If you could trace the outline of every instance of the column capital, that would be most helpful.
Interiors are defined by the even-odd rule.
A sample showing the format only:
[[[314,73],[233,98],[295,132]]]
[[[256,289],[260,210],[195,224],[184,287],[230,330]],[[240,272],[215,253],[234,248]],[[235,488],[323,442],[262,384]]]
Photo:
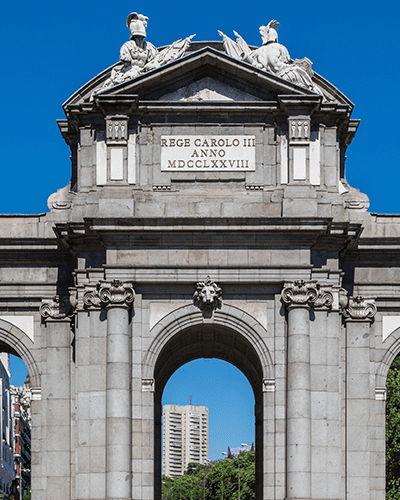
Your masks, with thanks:
[[[104,281],[100,281],[98,284],[98,292],[100,303],[108,308],[113,307],[130,307],[133,303],[135,298],[135,294],[132,282],[123,282],[119,280],[111,280],[110,282]]]
[[[70,319],[74,315],[77,302],[76,297],[76,288],[70,288],[69,290],[70,296],[64,296],[56,295],[49,299],[43,299],[39,309],[41,316],[44,320],[59,320]]]
[[[306,282],[303,280],[297,280],[297,281],[285,283],[281,295],[283,301],[289,309],[297,307],[311,308],[312,307],[328,307],[332,305],[333,301],[333,297],[331,292],[321,289],[320,285],[315,281],[310,281]]]
[[[372,321],[376,314],[377,310],[374,298],[365,298],[361,296],[351,296],[349,298],[347,307],[343,309],[343,315],[346,320],[363,321]]]

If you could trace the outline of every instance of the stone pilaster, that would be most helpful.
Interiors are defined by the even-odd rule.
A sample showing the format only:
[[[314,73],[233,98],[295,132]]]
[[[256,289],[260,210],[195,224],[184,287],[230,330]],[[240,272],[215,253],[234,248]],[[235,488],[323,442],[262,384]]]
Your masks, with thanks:
[[[310,364],[310,310],[318,300],[319,307],[331,301],[332,295],[327,293],[323,296],[316,282],[297,281],[293,283],[286,283],[282,292],[282,300],[286,304],[288,312],[288,352],[287,363],[288,367],[287,380],[287,500],[296,499],[311,499],[311,398],[310,391],[311,387]]]
[[[131,498],[131,409],[130,386],[131,373],[130,356],[129,314],[133,303],[135,294],[131,283],[127,283],[116,280],[100,283],[98,292],[101,303],[107,307],[107,358],[106,381],[106,500],[127,500]]]
[[[71,447],[71,379],[70,367],[72,348],[71,316],[73,315],[73,308],[68,299],[57,296],[51,299],[43,300],[39,310],[43,319],[42,334],[43,346],[46,350],[46,357],[42,365],[42,373],[41,377],[42,387],[41,415],[46,417],[46,431],[40,436],[43,444],[42,465],[42,472],[45,495],[44,499],[60,498],[60,500],[71,500],[71,464],[72,460]],[[37,464],[32,464],[34,469]]]
[[[361,498],[370,498],[370,492],[372,488],[371,479],[371,428],[374,422],[373,408],[375,404],[374,383],[371,384],[371,359],[370,355],[371,343],[370,325],[376,313],[376,307],[373,299],[366,299],[360,296],[350,297],[347,307],[343,309],[343,314],[346,319],[346,351],[347,355],[346,364],[346,438],[345,442],[346,456],[346,491],[348,500],[357,500]]]

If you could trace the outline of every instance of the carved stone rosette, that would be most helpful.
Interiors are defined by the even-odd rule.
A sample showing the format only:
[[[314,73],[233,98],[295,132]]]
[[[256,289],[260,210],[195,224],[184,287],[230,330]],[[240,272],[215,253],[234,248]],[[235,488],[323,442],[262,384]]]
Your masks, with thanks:
[[[134,301],[135,297],[135,293],[131,282],[123,282],[119,280],[113,280],[110,282],[100,282],[98,286],[98,294],[101,304],[107,307],[118,306],[123,306],[128,307],[132,305]]]
[[[376,314],[377,310],[374,299],[367,299],[361,296],[356,296],[354,297],[349,297],[348,306],[343,310],[343,314],[345,318],[355,320],[372,320]]]
[[[315,281],[307,282],[303,281],[305,280],[298,280],[291,283],[286,283],[282,291],[281,296],[284,303],[289,307],[309,307],[312,305],[314,305],[318,298],[319,294],[319,289]]]
[[[198,282],[196,285],[196,289],[193,296],[194,303],[201,309],[209,311],[221,306],[222,302],[222,289],[208,276],[204,282]]]
[[[43,319],[47,320],[50,319],[64,319],[73,315],[74,309],[71,303],[71,297],[60,297],[58,294],[51,299],[44,299],[39,309],[39,311]]]

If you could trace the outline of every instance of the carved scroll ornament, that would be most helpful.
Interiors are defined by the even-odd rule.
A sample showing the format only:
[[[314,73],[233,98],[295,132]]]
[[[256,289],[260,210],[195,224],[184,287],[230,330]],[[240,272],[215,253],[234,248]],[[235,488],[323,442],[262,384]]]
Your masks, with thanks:
[[[99,282],[96,287],[90,287],[90,285],[87,286],[88,290],[84,293],[83,297],[83,301],[84,305],[88,308],[99,308],[101,307],[101,303],[99,295],[99,284],[100,286]]]
[[[367,299],[361,296],[356,296],[354,297],[349,297],[348,307],[343,310],[343,314],[345,318],[356,320],[360,320],[373,319],[377,311],[374,299]]]
[[[196,290],[193,296],[194,303],[200,308],[206,310],[211,310],[221,306],[222,302],[222,289],[208,276],[204,282],[198,282],[196,285]]]
[[[70,297],[62,297],[58,295],[55,296],[51,299],[44,299],[40,307],[39,311],[43,319],[64,319],[73,315],[74,309],[74,304],[77,305],[74,301],[72,293]]]

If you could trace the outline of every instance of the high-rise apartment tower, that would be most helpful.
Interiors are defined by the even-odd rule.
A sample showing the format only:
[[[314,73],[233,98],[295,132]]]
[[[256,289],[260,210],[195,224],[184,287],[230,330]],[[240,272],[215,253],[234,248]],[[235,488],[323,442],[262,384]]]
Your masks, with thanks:
[[[204,464],[208,463],[209,408],[202,406],[197,406],[189,405],[185,406],[171,405],[165,405],[163,409],[163,473],[169,477],[182,476],[188,464],[192,462]]]

